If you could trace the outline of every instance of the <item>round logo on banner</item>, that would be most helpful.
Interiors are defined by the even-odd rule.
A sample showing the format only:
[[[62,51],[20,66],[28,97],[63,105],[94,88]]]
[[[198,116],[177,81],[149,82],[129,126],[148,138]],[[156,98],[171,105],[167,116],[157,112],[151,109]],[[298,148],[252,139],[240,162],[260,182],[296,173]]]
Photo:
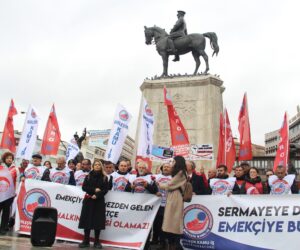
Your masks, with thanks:
[[[114,190],[117,191],[124,191],[126,186],[128,182],[126,178],[122,177],[117,178],[115,179],[113,184],[114,186]]]
[[[199,204],[194,204],[189,206],[184,209],[184,234],[188,237],[192,239],[201,239],[209,235],[213,226],[213,218],[211,213],[206,207]]]
[[[4,193],[8,190],[10,185],[10,181],[5,177],[0,177],[0,193]]]
[[[44,190],[40,189],[33,189],[26,193],[26,194],[24,198],[23,203],[22,209],[27,218],[32,219],[34,211],[36,207],[50,207],[51,205],[51,201],[49,196]]]
[[[129,117],[129,115],[127,111],[125,110],[121,110],[119,113],[119,118],[123,121],[127,121]]]
[[[288,193],[290,189],[288,182],[284,180],[275,180],[277,181],[273,182],[272,187],[273,194],[277,194],[279,195]]]
[[[25,177],[31,179],[36,179],[39,175],[39,169],[35,167],[30,168],[28,171],[25,172]]]
[[[36,118],[36,114],[34,110],[32,109],[31,113],[31,117],[34,118]]]
[[[227,191],[230,184],[227,181],[223,180],[219,180],[217,181],[216,181],[213,187],[213,189],[214,193],[219,194],[223,194],[227,192],[225,191]]]
[[[51,180],[53,182],[63,184],[68,184],[66,183],[67,181],[67,177],[65,173],[61,172],[57,172],[53,174]]]
[[[148,103],[145,107],[145,111],[148,116],[152,117],[153,115],[152,111],[148,105]]]

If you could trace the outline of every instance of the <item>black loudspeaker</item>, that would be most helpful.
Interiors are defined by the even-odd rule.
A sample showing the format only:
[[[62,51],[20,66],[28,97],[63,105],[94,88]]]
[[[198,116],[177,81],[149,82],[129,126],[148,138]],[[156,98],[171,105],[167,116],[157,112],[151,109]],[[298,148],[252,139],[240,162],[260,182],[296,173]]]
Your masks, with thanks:
[[[55,208],[49,207],[37,207],[34,211],[32,222],[31,231],[31,242],[33,246],[39,246],[50,247],[54,244],[55,240],[57,225],[57,211]]]

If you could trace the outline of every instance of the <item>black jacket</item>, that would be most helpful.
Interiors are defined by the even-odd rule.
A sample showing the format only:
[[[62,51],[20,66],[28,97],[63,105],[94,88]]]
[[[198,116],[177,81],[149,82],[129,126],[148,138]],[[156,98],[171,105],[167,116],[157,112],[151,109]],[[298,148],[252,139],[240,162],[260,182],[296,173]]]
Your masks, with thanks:
[[[197,195],[203,195],[207,194],[208,191],[206,190],[204,182],[203,177],[198,175],[194,173],[193,173],[191,178],[189,180],[191,183],[193,188],[193,192]]]

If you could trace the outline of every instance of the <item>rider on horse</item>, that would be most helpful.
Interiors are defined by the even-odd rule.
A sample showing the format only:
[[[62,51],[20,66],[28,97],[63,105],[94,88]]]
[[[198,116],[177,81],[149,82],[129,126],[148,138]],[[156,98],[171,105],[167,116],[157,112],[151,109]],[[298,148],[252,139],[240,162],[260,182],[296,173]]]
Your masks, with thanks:
[[[187,35],[187,31],[186,24],[184,18],[185,12],[179,10],[177,15],[178,19],[176,23],[170,32],[169,38],[168,39],[168,43],[170,48],[170,52],[174,53],[175,54],[175,58],[172,60],[175,62],[180,60],[178,53],[177,55],[177,50],[175,49],[174,42],[173,40]]]

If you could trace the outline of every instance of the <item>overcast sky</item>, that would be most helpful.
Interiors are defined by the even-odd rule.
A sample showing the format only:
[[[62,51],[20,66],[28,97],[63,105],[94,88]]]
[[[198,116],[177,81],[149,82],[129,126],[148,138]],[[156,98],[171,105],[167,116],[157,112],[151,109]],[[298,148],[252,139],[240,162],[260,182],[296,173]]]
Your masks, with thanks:
[[[117,102],[123,104],[133,116],[129,134],[134,137],[137,123],[138,112],[141,95],[139,88],[145,78],[163,73],[161,59],[153,46],[145,46],[144,25],[149,26],[157,25],[169,31],[176,21],[176,13],[179,8],[185,11],[188,33],[216,32],[219,39],[220,52],[218,57],[211,58],[211,48],[206,49],[210,62],[210,73],[220,75],[226,88],[222,98],[228,110],[234,135],[238,135],[237,119],[244,92],[247,90],[253,143],[264,144],[264,133],[280,128],[285,110],[291,116],[296,114],[296,107],[300,102],[299,60],[300,56],[299,1],[252,0],[242,1],[225,0],[179,1],[114,0],[106,1],[79,0],[20,1],[2,0],[0,4],[0,85],[0,130],[4,126],[10,99],[13,98],[18,111],[26,111],[30,103],[36,107],[41,119],[38,135],[42,136],[52,103],[56,105],[58,119],[63,140],[69,140],[75,131],[81,132],[84,127],[91,129],[102,129],[111,128]],[[192,73],[194,69],[194,61],[191,54],[182,56],[179,63],[170,62],[169,73]],[[15,120],[15,129],[22,129],[25,115],[16,115]],[[199,71],[204,71],[203,60]]]

